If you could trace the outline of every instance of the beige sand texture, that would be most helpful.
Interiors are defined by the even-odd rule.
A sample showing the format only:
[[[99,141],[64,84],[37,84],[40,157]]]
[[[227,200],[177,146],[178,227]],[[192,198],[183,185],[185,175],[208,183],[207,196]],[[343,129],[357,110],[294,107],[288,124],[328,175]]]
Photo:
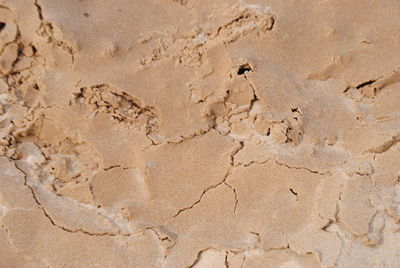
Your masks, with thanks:
[[[400,0],[0,0],[0,268],[84,267],[135,268],[295,268],[304,267],[373,268],[400,267]]]

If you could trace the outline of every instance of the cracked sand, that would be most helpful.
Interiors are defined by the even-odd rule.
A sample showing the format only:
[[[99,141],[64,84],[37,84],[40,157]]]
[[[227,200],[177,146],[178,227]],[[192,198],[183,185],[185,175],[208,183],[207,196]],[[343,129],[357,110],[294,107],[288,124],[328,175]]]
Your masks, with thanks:
[[[282,267],[400,267],[400,103],[399,9],[398,1],[310,1],[164,0],[134,1],[0,0],[0,267],[196,267],[235,268]]]

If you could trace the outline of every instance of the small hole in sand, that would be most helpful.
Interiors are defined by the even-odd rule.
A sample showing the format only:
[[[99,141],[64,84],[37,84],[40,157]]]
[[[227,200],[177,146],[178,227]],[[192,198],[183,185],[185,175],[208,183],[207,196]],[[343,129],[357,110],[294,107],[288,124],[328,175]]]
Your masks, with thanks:
[[[239,75],[243,75],[245,72],[252,71],[252,70],[251,66],[247,63],[245,64],[243,64],[239,66],[237,73]]]
[[[5,28],[6,24],[7,23],[1,22],[0,23],[0,31],[1,31]]]

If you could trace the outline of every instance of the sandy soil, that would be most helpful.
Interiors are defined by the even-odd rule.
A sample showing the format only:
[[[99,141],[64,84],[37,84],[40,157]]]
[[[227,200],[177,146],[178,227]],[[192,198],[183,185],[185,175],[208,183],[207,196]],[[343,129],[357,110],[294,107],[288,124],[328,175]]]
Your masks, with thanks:
[[[200,267],[217,268],[400,267],[400,1],[396,0],[245,0],[0,0],[0,268],[40,267],[116,267],[161,268]]]

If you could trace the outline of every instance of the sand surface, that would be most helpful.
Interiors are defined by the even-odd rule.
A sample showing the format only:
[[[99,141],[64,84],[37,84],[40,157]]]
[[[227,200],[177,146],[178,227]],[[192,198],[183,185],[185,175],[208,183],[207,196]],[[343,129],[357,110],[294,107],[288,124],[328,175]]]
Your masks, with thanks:
[[[52,0],[0,0],[0,268],[49,267],[171,268],[192,267],[219,268],[400,267],[400,0]]]

